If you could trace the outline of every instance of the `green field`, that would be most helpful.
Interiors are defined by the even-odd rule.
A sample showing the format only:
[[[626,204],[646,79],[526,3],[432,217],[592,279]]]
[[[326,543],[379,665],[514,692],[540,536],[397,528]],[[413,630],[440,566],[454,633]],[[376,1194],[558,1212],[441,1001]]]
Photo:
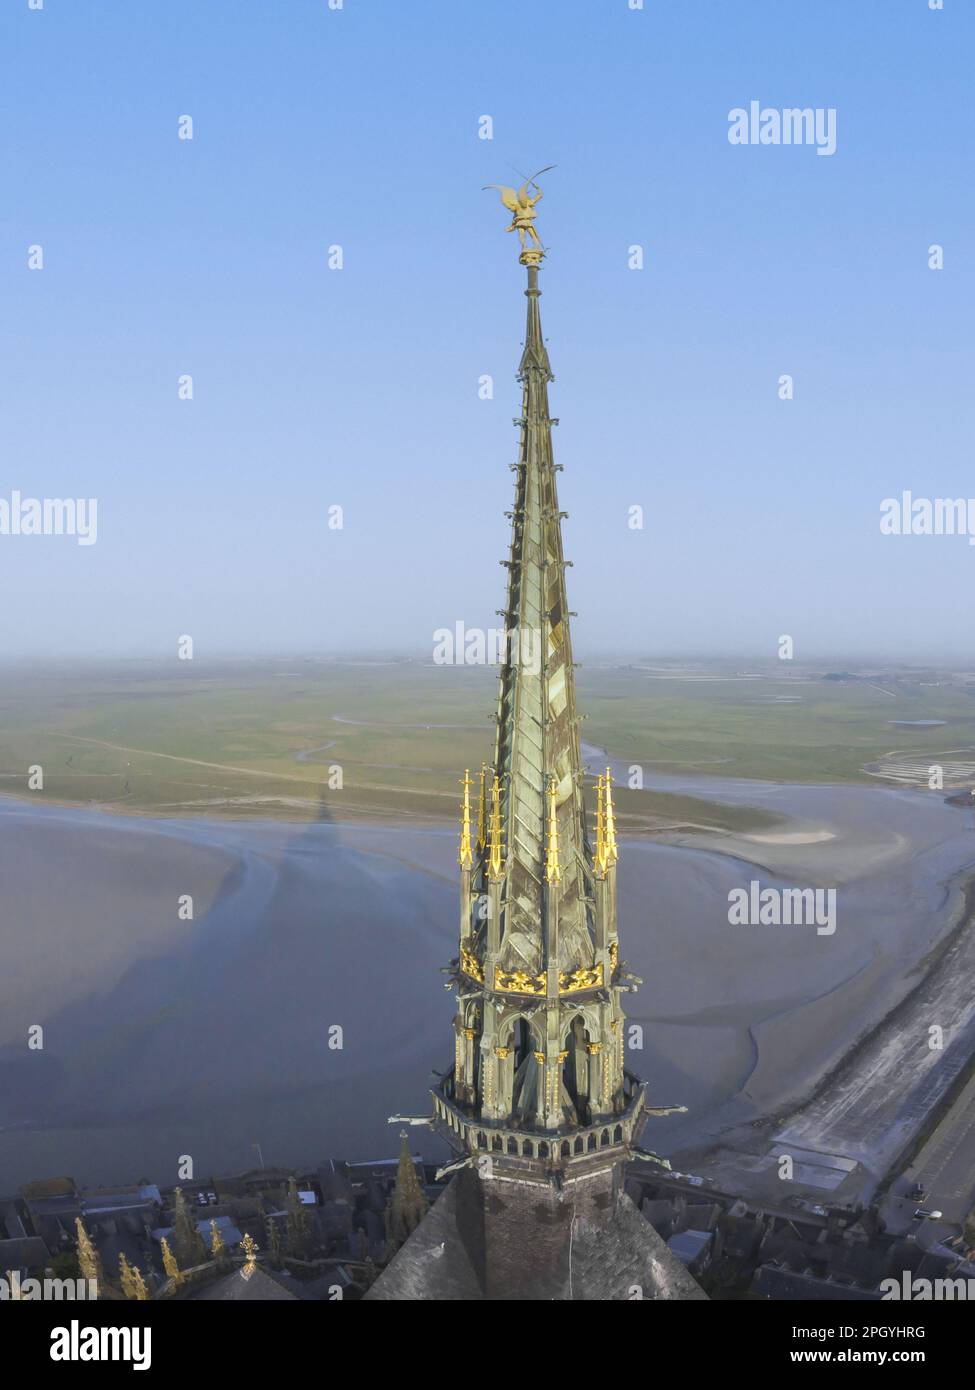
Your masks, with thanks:
[[[347,663],[291,660],[203,666],[200,662],[29,672],[7,667],[0,698],[0,790],[135,814],[448,820],[456,814],[459,775],[492,756],[496,671],[486,667],[454,668],[407,661]],[[760,671],[717,664],[689,669],[611,665],[585,666],[577,673],[583,740],[642,767],[652,789],[653,770],[800,782],[871,781],[863,768],[896,748],[923,763],[948,750],[975,748],[975,679],[965,674],[924,672],[857,673],[856,679],[828,680],[823,670]],[[633,833],[685,823],[743,829],[775,824],[773,815],[650,791],[640,794],[619,788],[621,828]],[[945,720],[943,728],[897,728],[891,721]],[[28,790],[28,768],[43,769],[43,790]],[[342,788],[328,786],[330,768],[341,768]]]
[[[895,748],[932,761],[946,749],[975,750],[975,673],[892,670],[857,674],[855,679],[829,680],[830,668],[801,669],[785,677],[776,670],[741,666],[736,672],[725,664],[702,668],[695,679],[681,679],[634,669],[580,672],[580,703],[590,716],[585,725],[587,741],[609,747],[617,755],[667,771],[704,773],[791,782],[870,782],[863,768]],[[895,728],[894,721],[944,720],[944,728]]]

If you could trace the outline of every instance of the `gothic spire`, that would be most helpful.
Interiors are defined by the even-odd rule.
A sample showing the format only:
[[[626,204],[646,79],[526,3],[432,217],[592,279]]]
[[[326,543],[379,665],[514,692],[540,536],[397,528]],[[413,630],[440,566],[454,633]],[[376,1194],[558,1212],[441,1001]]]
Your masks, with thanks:
[[[519,374],[522,390],[522,413],[517,422],[520,434],[508,569],[505,628],[509,636],[499,686],[495,770],[501,782],[508,869],[502,911],[501,963],[507,970],[545,970],[544,895],[547,792],[554,782],[557,835],[562,861],[559,908],[558,967],[568,969],[593,966],[593,941],[588,880],[592,861],[585,828],[581,760],[561,527],[551,433],[548,387],[552,377],[539,314],[538,263],[542,253],[528,249],[521,258],[527,265],[527,327]]]
[[[408,1146],[408,1132],[404,1129],[401,1133],[401,1144],[394,1189],[390,1199],[387,1218],[389,1241],[393,1251],[397,1249],[420,1223],[429,1206],[418,1176],[415,1163]]]
[[[366,1295],[370,1298],[624,1298],[635,1286],[651,1298],[701,1298],[702,1292],[623,1192],[624,1162],[634,1154],[646,1116],[644,1084],[625,1068],[625,1024],[621,995],[639,982],[619,962],[616,909],[616,843],[610,777],[600,777],[598,792],[599,872],[587,837],[561,531],[547,392],[551,374],[539,313],[538,269],[545,253],[533,224],[541,191],[531,178],[520,189],[498,188],[521,242],[520,263],[527,269],[528,325],[519,370],[522,399],[505,611],[506,645],[500,680],[494,765],[482,774],[476,849],[468,866],[469,818],[465,784],[460,877],[460,950],[448,969],[458,999],[454,1023],[454,1064],[433,1086],[434,1126],[460,1155],[440,1170],[453,1180]],[[403,1232],[419,1185],[404,1141],[390,1221],[391,1246]],[[585,1292],[585,1269],[593,1274],[592,1293]],[[592,1254],[579,1253],[591,1231]]]
[[[504,658],[500,672],[495,753],[489,781],[483,769],[476,852],[464,853],[470,842],[467,773],[462,814],[459,977],[463,977],[459,1011],[455,1019],[455,1065],[448,1084],[452,1097],[487,1120],[543,1129],[587,1127],[595,1116],[637,1112],[640,1102],[623,1068],[623,1024],[616,929],[615,830],[608,782],[599,778],[597,817],[599,858],[596,862],[588,839],[561,527],[548,398],[551,369],[540,320],[538,274],[544,251],[532,227],[534,202],[525,187],[519,193],[503,188],[502,198],[515,214],[511,229],[522,234],[521,262],[527,272],[527,325],[518,375],[522,398],[507,578]]]

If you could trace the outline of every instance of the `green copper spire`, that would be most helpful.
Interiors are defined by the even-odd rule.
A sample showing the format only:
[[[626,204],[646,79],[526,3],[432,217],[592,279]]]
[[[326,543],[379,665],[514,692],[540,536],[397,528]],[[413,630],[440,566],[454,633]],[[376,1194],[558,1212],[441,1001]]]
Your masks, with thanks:
[[[545,253],[533,228],[534,204],[525,185],[520,191],[501,189],[502,199],[515,214],[511,229],[524,233],[520,260],[527,272],[527,326],[518,375],[522,393],[519,440],[504,616],[508,640],[500,674],[489,827],[461,874],[460,1009],[455,1019],[455,1066],[447,1085],[451,1098],[484,1120],[538,1130],[586,1129],[602,1116],[635,1115],[643,1103],[637,1082],[624,1072],[622,990],[617,939],[615,850],[596,865],[587,833],[584,788],[561,526],[548,396],[552,374],[541,326],[539,268]],[[612,814],[600,781],[600,845]]]
[[[500,679],[495,767],[501,781],[508,871],[502,903],[503,927],[499,962],[506,969],[536,973],[549,965],[545,926],[546,790],[555,783],[558,836],[563,867],[557,925],[547,944],[562,969],[594,966],[588,883],[592,863],[585,830],[581,759],[565,581],[565,571],[548,398],[551,369],[541,330],[537,268],[529,265],[527,332],[519,372],[523,391],[504,626],[511,635]]]

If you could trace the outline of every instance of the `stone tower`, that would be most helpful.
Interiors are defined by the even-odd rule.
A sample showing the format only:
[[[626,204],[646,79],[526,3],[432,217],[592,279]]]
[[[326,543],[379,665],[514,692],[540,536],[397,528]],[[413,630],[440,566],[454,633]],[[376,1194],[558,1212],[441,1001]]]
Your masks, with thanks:
[[[476,781],[464,773],[461,810],[459,952],[449,970],[458,995],[453,1066],[433,1091],[433,1124],[458,1154],[441,1172],[457,1175],[369,1293],[368,1298],[521,1298],[525,1299],[702,1298],[700,1289],[622,1191],[624,1160],[654,1157],[636,1144],[647,1115],[674,1109],[647,1111],[644,1085],[625,1068],[623,994],[638,984],[620,958],[616,904],[617,844],[610,770],[596,780],[594,845],[588,832],[561,529],[548,394],[552,375],[541,327],[538,278],[544,252],[531,226],[533,201],[523,190],[501,189],[522,238],[521,263],[527,271],[527,330],[519,371],[522,399],[509,558],[495,748]]]

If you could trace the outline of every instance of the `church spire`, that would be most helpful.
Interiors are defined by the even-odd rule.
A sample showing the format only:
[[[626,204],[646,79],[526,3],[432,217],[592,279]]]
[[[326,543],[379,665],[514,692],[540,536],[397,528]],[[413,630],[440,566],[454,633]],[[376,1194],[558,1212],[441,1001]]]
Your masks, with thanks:
[[[533,224],[540,190],[530,196],[531,181],[520,190],[500,189],[522,243],[519,260],[527,272],[527,319],[519,370],[521,409],[507,573],[504,658],[500,671],[494,756],[490,779],[482,768],[477,839],[470,849],[469,775],[465,774],[462,817],[460,953],[453,974],[458,990],[454,1066],[433,1094],[437,1116],[471,1154],[480,1148],[517,1157],[537,1161],[543,1173],[598,1150],[602,1166],[616,1164],[643,1122],[644,1088],[625,1068],[622,993],[636,982],[621,979],[616,916],[616,834],[610,771],[597,779],[596,855],[588,838],[584,797],[585,778],[576,701],[562,528],[548,391],[553,378],[540,317],[539,268],[545,253]]]
[[[540,316],[539,264],[545,252],[539,246],[527,245],[519,258],[527,270],[527,314],[525,340],[518,375],[522,390],[522,412],[516,421],[519,437],[505,607],[506,653],[499,685],[495,766],[504,792],[502,811],[507,851],[507,877],[501,905],[503,925],[499,964],[507,970],[534,973],[547,969],[544,921],[545,848],[548,831],[547,793],[554,781],[557,836],[563,864],[559,899],[558,968],[594,967],[588,874],[592,863],[586,836],[582,788],[583,778],[565,576],[569,562],[564,559],[556,476],[547,386],[553,379]],[[520,230],[518,213],[512,226]]]
[[[626,1069],[622,995],[639,983],[618,960],[615,827],[610,778],[599,777],[597,821],[602,867],[598,872],[586,828],[582,753],[578,729],[561,529],[547,392],[552,377],[539,314],[538,272],[545,253],[533,224],[541,191],[531,178],[519,189],[499,189],[521,243],[520,263],[527,269],[527,326],[519,373],[522,397],[507,579],[505,656],[500,673],[496,742],[489,783],[484,771],[473,865],[461,849],[460,950],[446,971],[457,994],[453,1064],[432,1089],[434,1128],[458,1153],[439,1173],[454,1175],[447,1189],[365,1297],[533,1300],[630,1298],[635,1287],[648,1298],[702,1298],[701,1291],[624,1192],[624,1162],[631,1157],[653,1158],[636,1144],[646,1118],[645,1085]]]
[[[399,1248],[421,1221],[429,1206],[418,1176],[415,1162],[409,1150],[407,1130],[402,1130],[400,1136],[401,1142],[395,1185],[389,1201],[386,1215],[388,1239],[392,1252]]]

